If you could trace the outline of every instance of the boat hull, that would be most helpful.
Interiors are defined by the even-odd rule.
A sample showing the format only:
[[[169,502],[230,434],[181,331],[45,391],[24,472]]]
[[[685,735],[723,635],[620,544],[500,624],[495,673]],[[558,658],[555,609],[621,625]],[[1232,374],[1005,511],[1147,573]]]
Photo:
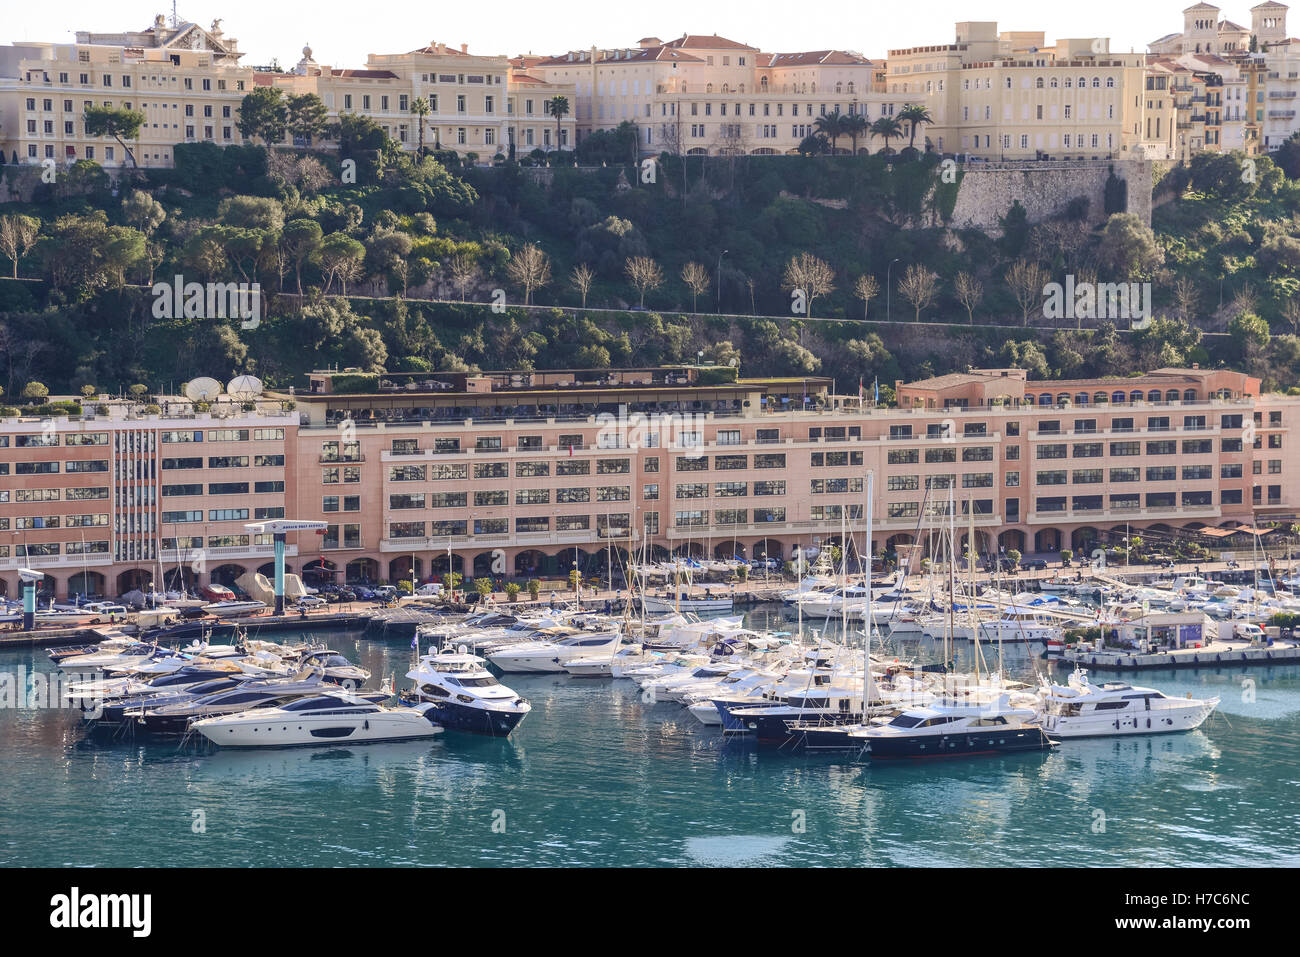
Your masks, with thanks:
[[[442,728],[415,714],[369,716],[359,721],[338,717],[328,717],[313,722],[298,718],[282,716],[235,724],[196,725],[196,729],[215,745],[227,748],[275,748],[404,741],[433,737],[442,732]]]
[[[863,736],[862,741],[867,744],[867,753],[873,759],[933,759],[1049,750],[1058,743],[1039,726],[1002,729],[977,728],[940,735],[919,736],[915,735],[895,735]]]

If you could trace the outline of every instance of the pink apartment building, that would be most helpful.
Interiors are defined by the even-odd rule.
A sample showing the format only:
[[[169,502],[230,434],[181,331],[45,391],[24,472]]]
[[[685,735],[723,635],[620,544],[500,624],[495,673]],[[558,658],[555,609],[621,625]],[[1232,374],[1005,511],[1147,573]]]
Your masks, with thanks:
[[[838,542],[847,531],[862,548],[865,473],[875,472],[873,551],[919,541],[953,509],[963,535],[972,510],[978,552],[1079,550],[1147,529],[1172,534],[1290,519],[1300,510],[1297,490],[1282,477],[1297,472],[1289,433],[1300,413],[1300,398],[1259,394],[1259,379],[1227,370],[1165,369],[1125,379],[1029,382],[1024,370],[979,370],[897,385],[898,408],[876,408],[857,395],[836,395],[828,378],[740,378],[732,368],[682,366],[644,369],[364,375],[349,371],[312,373],[306,391],[264,396],[250,412],[240,403],[197,415],[165,406],[163,415],[0,421],[0,586],[14,596],[19,566],[44,569],[58,595],[91,588],[112,595],[152,580],[231,581],[246,571],[270,569],[270,544],[243,525],[274,517],[325,521],[326,533],[290,535],[289,567],[310,580],[395,580],[436,576],[450,567],[468,577],[563,578],[574,565],[594,573],[616,553],[788,559],[794,549]]]

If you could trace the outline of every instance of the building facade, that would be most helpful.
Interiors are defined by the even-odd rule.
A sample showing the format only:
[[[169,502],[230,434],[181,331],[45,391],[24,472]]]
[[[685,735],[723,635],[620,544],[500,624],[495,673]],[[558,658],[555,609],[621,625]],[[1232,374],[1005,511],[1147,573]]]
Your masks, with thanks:
[[[306,391],[217,404],[201,413],[170,397],[152,417],[117,402],[91,417],[0,421],[0,587],[14,596],[20,567],[44,570],[52,592],[117,594],[149,582],[224,583],[271,565],[271,546],[245,524],[278,517],[326,522],[324,534],[290,535],[290,569],[314,580],[429,578],[450,568],[470,577],[565,578],[574,564],[591,573],[630,553],[789,558],[794,552],[865,534],[865,474],[875,474],[873,550],[927,541],[927,531],[952,520],[962,535],[973,522],[977,552],[1077,553],[1136,534],[1171,537],[1296,518],[1300,490],[1284,476],[1300,474],[1300,456],[1289,432],[1300,424],[1300,398],[1259,394],[1259,380],[1225,370],[1167,369],[1125,379],[1031,382],[1020,369],[982,370],[897,385],[898,408],[874,408],[858,395],[836,396],[825,379],[744,379],[728,368],[671,367],[623,370],[360,375],[354,372],[312,374]]]
[[[726,37],[687,34],[668,42],[646,36],[631,48],[577,50],[531,63],[529,72],[551,83],[574,85],[578,137],[629,122],[638,126],[638,140],[643,156],[666,152],[695,155],[792,153],[814,131],[817,118],[833,112],[861,115],[869,121],[892,114],[898,105],[882,92],[883,63],[849,51],[831,49],[798,53],[768,53]],[[859,152],[871,151],[871,137],[865,134],[856,145]],[[853,148],[847,137],[835,147],[848,153]]]

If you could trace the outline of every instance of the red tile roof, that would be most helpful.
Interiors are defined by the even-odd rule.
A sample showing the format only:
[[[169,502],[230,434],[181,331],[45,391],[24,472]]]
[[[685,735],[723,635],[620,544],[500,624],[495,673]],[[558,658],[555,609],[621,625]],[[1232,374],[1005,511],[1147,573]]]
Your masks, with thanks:
[[[731,49],[748,50],[757,52],[757,48],[713,34],[712,36],[702,35],[691,35],[687,34],[675,40],[669,41],[664,45],[669,47],[699,49]]]

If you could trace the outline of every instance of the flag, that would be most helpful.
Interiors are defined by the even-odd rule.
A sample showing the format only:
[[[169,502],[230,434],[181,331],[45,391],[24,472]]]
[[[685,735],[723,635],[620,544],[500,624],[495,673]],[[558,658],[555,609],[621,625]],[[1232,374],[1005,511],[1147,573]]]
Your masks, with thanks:
[[[410,647],[414,650],[418,650],[418,634],[413,636],[412,641]]]
[[[875,401],[878,405],[880,398],[878,376],[874,379],[874,385]]]
[[[859,382],[859,390],[858,388],[860,404],[865,403],[865,392],[863,380],[860,375]]]

